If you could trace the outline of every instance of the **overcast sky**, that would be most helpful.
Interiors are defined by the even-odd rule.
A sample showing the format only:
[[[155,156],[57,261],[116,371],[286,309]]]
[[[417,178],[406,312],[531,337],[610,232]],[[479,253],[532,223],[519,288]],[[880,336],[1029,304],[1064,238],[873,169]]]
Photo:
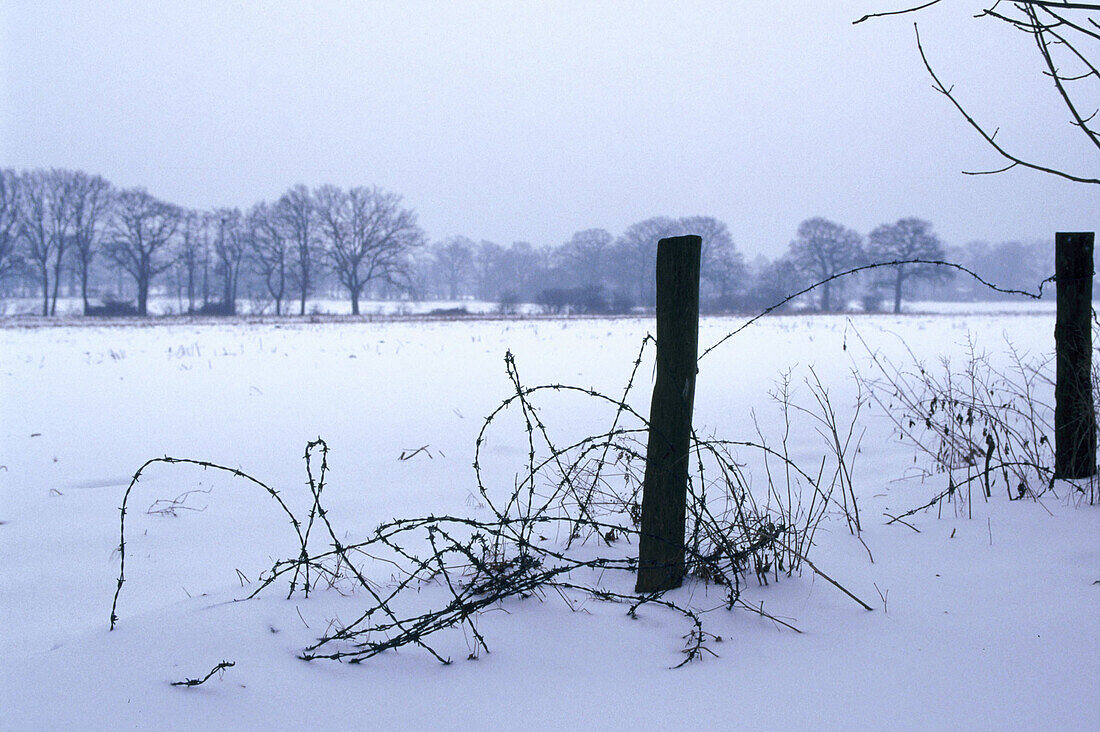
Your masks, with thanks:
[[[1051,237],[1055,230],[1097,229],[1095,188],[1024,171],[981,177],[963,176],[961,170],[1000,167],[1001,162],[933,88],[917,54],[911,16],[851,25],[862,13],[903,5],[905,0],[751,0],[704,2],[349,1],[344,2],[0,1],[0,167],[78,167],[186,206],[245,205],[276,198],[292,184],[377,185],[401,193],[433,240],[456,234],[503,243],[561,244],[576,230],[598,226],[617,233],[634,221],[654,215],[712,215],[726,221],[745,254],[780,254],[803,218],[823,215],[862,231],[903,216],[927,217],[947,243]],[[1096,176],[1095,154],[1077,140],[1028,40],[994,21],[970,19],[975,3],[961,0],[918,16],[925,48],[941,76],[1007,146],[1027,156]]]

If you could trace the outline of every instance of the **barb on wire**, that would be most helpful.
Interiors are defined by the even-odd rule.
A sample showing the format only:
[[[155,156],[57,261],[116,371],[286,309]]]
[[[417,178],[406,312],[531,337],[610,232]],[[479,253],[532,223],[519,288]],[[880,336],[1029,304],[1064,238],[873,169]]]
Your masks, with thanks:
[[[212,668],[203,678],[189,678],[181,681],[171,682],[171,686],[188,687],[193,687],[201,685],[205,683],[216,674],[227,669],[235,666],[235,662],[227,661],[223,660]]]

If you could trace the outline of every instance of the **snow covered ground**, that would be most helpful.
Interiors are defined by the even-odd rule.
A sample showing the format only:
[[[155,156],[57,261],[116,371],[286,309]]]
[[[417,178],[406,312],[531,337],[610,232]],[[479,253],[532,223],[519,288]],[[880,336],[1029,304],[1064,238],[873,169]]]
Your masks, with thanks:
[[[1046,314],[1052,317],[1056,310],[1056,303],[1052,292],[1048,292],[1041,300],[1022,298],[998,301],[971,302],[935,301],[920,301],[904,302],[903,312],[917,314],[968,315],[982,314],[991,315],[1001,314],[1008,315]]]
[[[302,455],[306,442],[321,435],[331,447],[326,504],[334,524],[352,541],[389,518],[433,514],[484,516],[471,465],[481,420],[511,393],[502,358],[511,349],[525,384],[564,383],[620,394],[649,322],[593,319],[580,321],[163,325],[155,327],[0,327],[0,729],[265,727],[459,729],[484,728],[1091,728],[1100,714],[1094,683],[1100,673],[1100,549],[1097,507],[1075,504],[1068,489],[1036,501],[976,500],[972,514],[952,503],[908,518],[919,533],[882,517],[921,505],[945,487],[943,477],[903,481],[914,465],[913,450],[896,439],[883,415],[864,407],[862,448],[854,464],[866,550],[834,510],[820,529],[811,558],[818,567],[876,609],[869,613],[810,571],[761,587],[750,581],[744,599],[797,626],[801,635],[742,609],[726,612],[721,591],[692,580],[669,597],[701,611],[714,653],[675,671],[687,624],[675,613],[646,606],[631,620],[621,605],[575,596],[572,610],[557,594],[508,601],[477,621],[492,653],[467,662],[472,640],[457,629],[437,644],[455,663],[446,667],[414,647],[354,665],[297,659],[302,647],[360,613],[369,598],[329,591],[288,598],[283,583],[244,603],[260,572],[298,551],[292,529],[267,495],[244,481],[190,466],[153,466],[133,491],[127,521],[127,581],[120,596],[116,631],[107,626],[118,573],[119,506],[133,471],[153,456],[196,458],[239,468],[276,488],[299,516],[310,506]],[[787,369],[803,403],[811,397],[803,381],[813,366],[841,414],[851,414],[856,392],[850,370],[867,366],[856,332],[877,350],[901,359],[907,344],[921,359],[964,358],[969,337],[997,358],[1007,337],[1022,350],[1043,354],[1054,348],[1051,313],[769,317],[724,344],[701,362],[696,402],[696,429],[730,439],[755,438],[752,415],[773,438],[783,423],[767,393]],[[526,457],[526,433],[506,420],[483,448],[492,491],[507,490]],[[541,416],[550,429],[573,435],[601,427],[608,412],[564,395],[543,401]],[[825,449],[811,429],[800,429],[793,453],[815,468]],[[703,319],[700,342],[705,348],[741,323],[736,319]],[[202,676],[223,659],[235,664],[197,688],[178,688],[169,682]],[[645,414],[652,377],[651,353],[632,402]],[[192,490],[174,516],[154,510]],[[609,589],[629,593],[630,577],[606,577]],[[372,566],[372,579],[385,586],[393,568]],[[426,586],[424,601],[448,597]]]

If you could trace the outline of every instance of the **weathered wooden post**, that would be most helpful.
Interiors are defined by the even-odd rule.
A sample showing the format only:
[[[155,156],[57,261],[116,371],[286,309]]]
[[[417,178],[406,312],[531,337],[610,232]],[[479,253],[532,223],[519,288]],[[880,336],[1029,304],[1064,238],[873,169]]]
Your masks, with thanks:
[[[656,264],[656,378],[652,398],[642,501],[637,592],[654,592],[680,587],[685,570],[685,529],[690,440],[697,365],[701,237],[692,235],[661,239],[658,244]]]
[[[1056,233],[1055,271],[1057,287],[1055,421],[1055,478],[1083,478],[1096,475],[1097,428],[1091,386],[1092,356],[1091,314],[1094,267],[1094,232],[1064,233]]]

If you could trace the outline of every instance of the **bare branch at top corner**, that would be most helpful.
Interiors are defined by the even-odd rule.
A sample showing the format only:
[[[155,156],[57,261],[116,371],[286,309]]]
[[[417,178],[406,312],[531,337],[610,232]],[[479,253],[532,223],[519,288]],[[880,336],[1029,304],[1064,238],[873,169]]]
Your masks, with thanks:
[[[928,8],[941,2],[941,0],[931,0],[919,5],[903,9],[866,14],[852,23],[859,24],[870,19],[912,13]]]

